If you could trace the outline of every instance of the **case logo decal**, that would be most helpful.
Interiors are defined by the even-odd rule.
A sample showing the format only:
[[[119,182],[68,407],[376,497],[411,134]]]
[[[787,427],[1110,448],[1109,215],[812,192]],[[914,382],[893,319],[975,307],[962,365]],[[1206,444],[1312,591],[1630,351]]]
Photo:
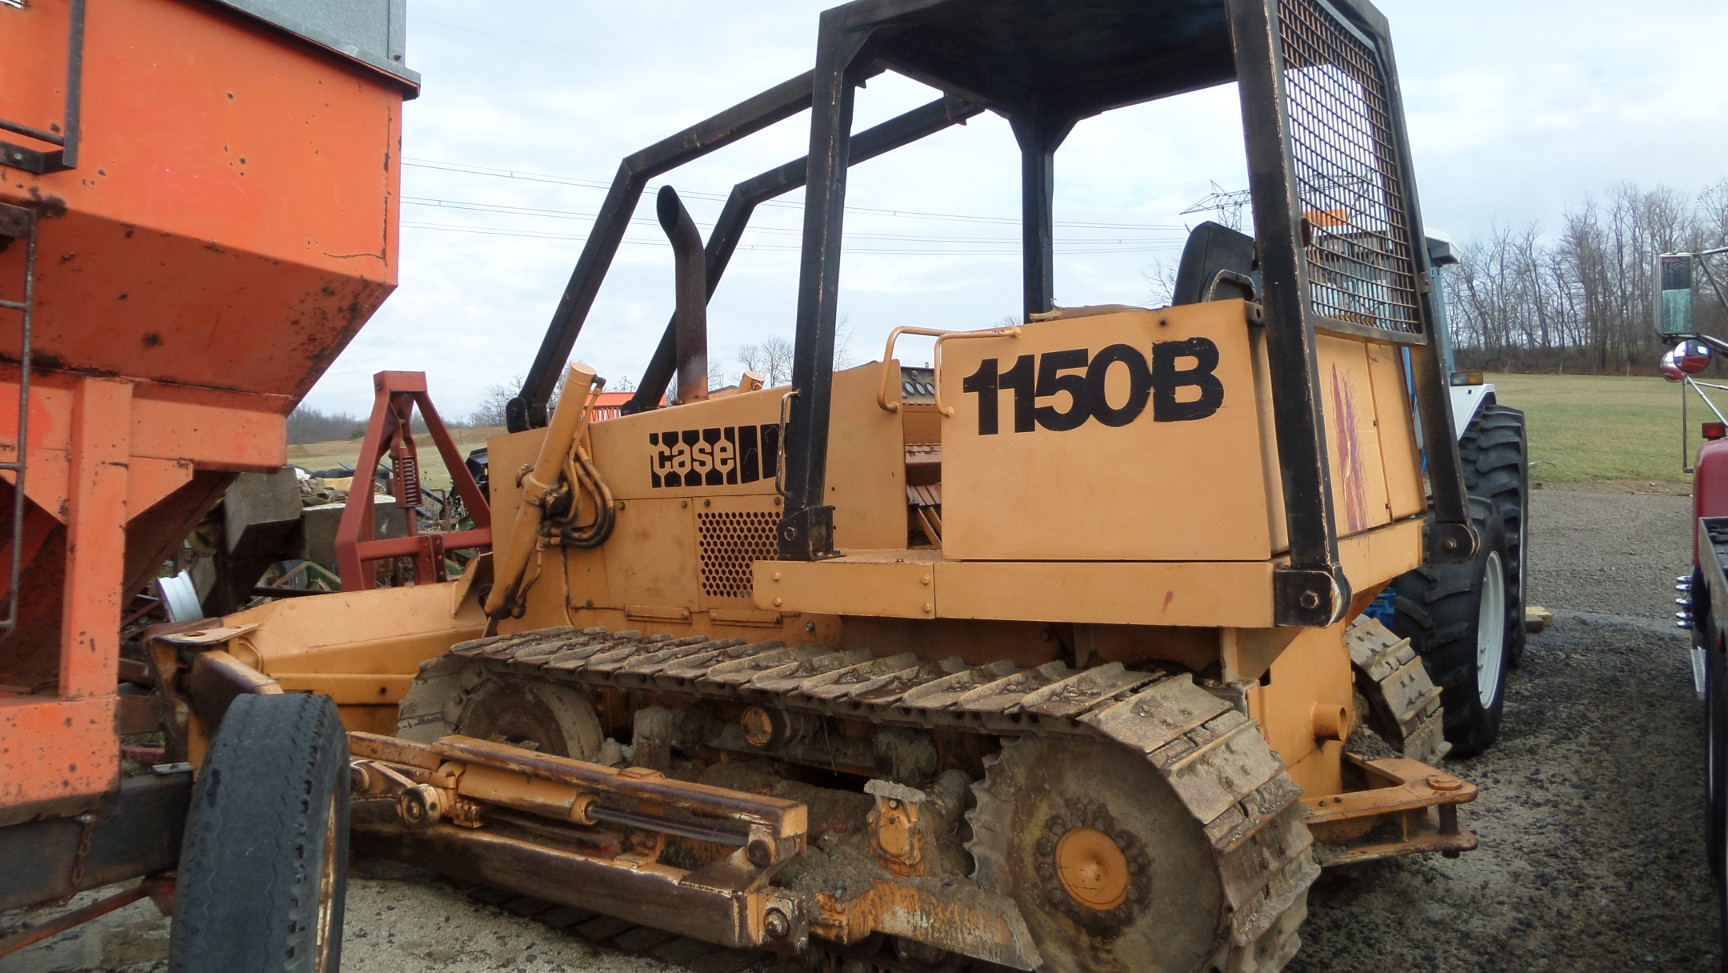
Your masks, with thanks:
[[[778,424],[765,424],[678,430],[649,433],[652,488],[679,488],[732,485],[774,478],[778,471]]]

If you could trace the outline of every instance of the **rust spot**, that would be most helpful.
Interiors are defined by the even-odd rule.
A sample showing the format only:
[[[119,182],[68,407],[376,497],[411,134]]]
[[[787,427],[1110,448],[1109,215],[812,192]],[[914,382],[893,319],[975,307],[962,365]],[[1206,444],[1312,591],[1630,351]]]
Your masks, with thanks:
[[[68,208],[64,200],[58,196],[44,195],[37,186],[29,186],[28,191],[41,218],[49,219],[67,216]]]
[[[159,333],[155,332],[148,332],[143,337],[143,343],[146,348],[151,348],[160,347],[164,343]]]

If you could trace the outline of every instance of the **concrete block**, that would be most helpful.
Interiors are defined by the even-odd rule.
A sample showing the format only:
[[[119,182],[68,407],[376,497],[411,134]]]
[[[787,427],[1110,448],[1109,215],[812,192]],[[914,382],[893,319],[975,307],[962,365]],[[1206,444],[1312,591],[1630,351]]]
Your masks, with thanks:
[[[299,523],[301,515],[301,502],[297,476],[291,468],[270,474],[243,473],[238,476],[224,498],[224,534],[227,553],[232,557],[269,556],[279,550]]]
[[[334,541],[345,503],[334,503],[304,509],[304,559],[334,568],[336,561]],[[405,511],[397,507],[392,498],[377,495],[374,506],[374,519],[377,529],[375,537],[383,538],[403,537],[407,535]]]

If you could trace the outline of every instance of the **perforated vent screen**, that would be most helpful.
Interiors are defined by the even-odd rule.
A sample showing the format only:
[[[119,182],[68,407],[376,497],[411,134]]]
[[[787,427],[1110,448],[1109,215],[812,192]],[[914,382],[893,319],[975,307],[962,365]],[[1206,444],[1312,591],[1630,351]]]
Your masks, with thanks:
[[[1315,313],[1359,325],[1415,333],[1422,331],[1417,310],[1416,271],[1402,173],[1387,89],[1375,51],[1318,0],[1279,0],[1279,31],[1296,181],[1304,214],[1314,231],[1305,255]]]
[[[753,586],[751,568],[752,561],[777,559],[776,532],[779,516],[775,511],[738,511],[734,512],[698,512],[698,528],[704,593],[710,597],[751,598]]]

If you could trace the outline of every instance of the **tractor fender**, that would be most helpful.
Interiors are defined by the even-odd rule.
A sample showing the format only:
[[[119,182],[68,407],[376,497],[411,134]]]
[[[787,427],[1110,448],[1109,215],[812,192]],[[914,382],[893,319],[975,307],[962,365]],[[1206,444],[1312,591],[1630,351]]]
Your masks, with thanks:
[[[1484,403],[1496,402],[1495,386],[1491,384],[1480,385],[1457,385],[1449,386],[1450,404],[1455,435],[1462,435]]]

